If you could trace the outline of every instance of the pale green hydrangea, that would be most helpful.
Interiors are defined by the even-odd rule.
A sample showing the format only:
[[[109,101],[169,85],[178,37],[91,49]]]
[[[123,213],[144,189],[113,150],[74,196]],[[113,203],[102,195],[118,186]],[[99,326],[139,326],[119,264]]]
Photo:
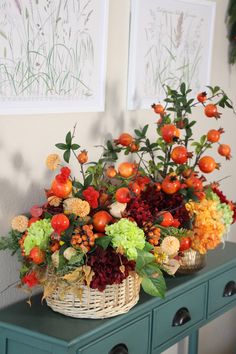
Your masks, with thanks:
[[[136,260],[137,256],[137,249],[142,250],[145,246],[145,236],[143,230],[138,227],[136,223],[124,218],[113,224],[106,227],[106,234],[112,238],[111,244],[115,248],[121,248],[124,250],[125,254],[129,260]]]
[[[51,225],[51,221],[48,219],[42,219],[31,224],[31,225],[28,229],[28,233],[24,241],[24,246],[25,254],[28,255],[33,247],[38,246],[41,250],[46,250],[49,244],[50,238],[51,233],[52,235],[53,229]]]
[[[217,209],[221,214],[222,216],[222,222],[225,226],[225,231],[228,232],[231,224],[232,224],[233,220],[233,211],[231,210],[229,205],[225,203],[221,203],[219,196],[211,190],[210,189],[207,193],[207,198],[215,201],[218,202]]]

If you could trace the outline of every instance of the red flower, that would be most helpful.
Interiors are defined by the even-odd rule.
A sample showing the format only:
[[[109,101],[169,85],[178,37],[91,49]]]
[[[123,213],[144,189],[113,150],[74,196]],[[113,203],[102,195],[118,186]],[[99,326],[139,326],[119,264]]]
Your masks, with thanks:
[[[22,283],[26,284],[29,288],[33,287],[39,283],[35,272],[33,272],[35,271],[31,272],[27,274],[21,279],[22,281]]]
[[[57,174],[59,175],[55,175],[57,176],[55,177],[58,182],[61,183],[66,183],[68,179],[65,175],[61,174]]]
[[[94,189],[94,188],[90,186],[85,191],[84,189],[83,193],[82,193],[86,200],[90,205],[91,208],[97,208],[98,206],[98,204],[99,192]]]
[[[68,179],[70,175],[71,171],[68,167],[62,167],[60,171],[61,172],[61,176],[62,175]]]

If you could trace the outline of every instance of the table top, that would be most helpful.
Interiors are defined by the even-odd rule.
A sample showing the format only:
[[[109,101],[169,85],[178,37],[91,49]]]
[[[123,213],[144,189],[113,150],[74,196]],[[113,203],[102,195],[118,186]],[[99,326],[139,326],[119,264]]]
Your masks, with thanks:
[[[53,312],[45,303],[41,304],[41,295],[34,296],[32,299],[32,304],[31,308],[24,300],[0,310],[0,326],[10,329],[24,330],[24,333],[28,331],[32,334],[33,331],[38,336],[54,337],[55,341],[66,343],[72,343],[79,338],[87,337],[89,334],[95,334],[102,329],[108,328],[111,330],[127,322],[127,316],[129,316],[129,321],[140,316],[153,308],[178,295],[178,292],[194,287],[216,273],[222,272],[226,269],[235,266],[236,258],[236,243],[226,242],[224,246],[220,245],[216,250],[208,252],[207,257],[207,264],[205,268],[198,272],[191,275],[170,277],[166,278],[167,288],[166,298],[164,300],[152,297],[142,292],[141,291],[140,299],[137,305],[128,312],[130,313],[107,319],[98,320],[84,319],[77,319],[64,316],[58,313]]]

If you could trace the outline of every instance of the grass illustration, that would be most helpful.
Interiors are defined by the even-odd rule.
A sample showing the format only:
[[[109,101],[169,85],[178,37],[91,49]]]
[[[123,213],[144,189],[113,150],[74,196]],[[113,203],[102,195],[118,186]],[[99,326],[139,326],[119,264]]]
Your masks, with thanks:
[[[23,0],[3,0],[1,5],[0,20],[0,96],[4,97],[51,96],[68,96],[84,97],[93,95],[94,44],[90,32],[90,24],[93,14],[92,0]]]

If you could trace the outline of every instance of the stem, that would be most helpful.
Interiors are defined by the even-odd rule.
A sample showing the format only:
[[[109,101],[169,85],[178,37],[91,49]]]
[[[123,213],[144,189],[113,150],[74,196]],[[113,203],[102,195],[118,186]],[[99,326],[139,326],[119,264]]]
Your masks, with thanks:
[[[165,158],[164,166],[165,165],[163,172],[163,175],[166,176],[167,174],[168,167],[167,163],[168,164],[170,160],[170,158],[172,147],[171,145],[167,150]]]
[[[10,288],[15,285],[19,283],[19,280],[9,285],[0,292],[0,296],[1,295]]]

